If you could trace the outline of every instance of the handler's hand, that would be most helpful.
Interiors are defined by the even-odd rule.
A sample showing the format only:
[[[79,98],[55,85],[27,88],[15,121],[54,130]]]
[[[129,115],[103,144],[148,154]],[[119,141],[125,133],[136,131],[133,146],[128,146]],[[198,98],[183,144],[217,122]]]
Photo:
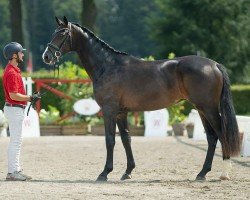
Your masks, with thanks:
[[[30,97],[30,102],[35,103],[39,100],[41,99],[41,94],[38,92],[34,92]]]

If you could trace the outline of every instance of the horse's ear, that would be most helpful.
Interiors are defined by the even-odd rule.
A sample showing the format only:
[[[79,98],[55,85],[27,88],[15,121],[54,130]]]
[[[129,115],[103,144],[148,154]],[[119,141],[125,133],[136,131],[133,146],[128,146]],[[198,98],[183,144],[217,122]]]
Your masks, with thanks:
[[[59,26],[63,24],[63,22],[55,16],[56,21]]]
[[[66,17],[64,16],[63,20],[66,26],[68,25],[68,21]]]

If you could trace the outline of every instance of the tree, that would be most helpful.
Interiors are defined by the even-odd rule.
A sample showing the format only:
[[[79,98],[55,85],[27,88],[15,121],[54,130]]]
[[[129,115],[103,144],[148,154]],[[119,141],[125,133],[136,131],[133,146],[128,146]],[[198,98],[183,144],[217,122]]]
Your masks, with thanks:
[[[211,58],[223,64],[228,68],[231,75],[231,80],[236,81],[240,81],[244,71],[249,65],[250,48],[249,33],[249,28],[245,25],[249,24],[249,8],[250,6],[247,0],[241,0],[237,1],[233,0],[207,0],[203,1],[197,0],[156,0],[158,8],[162,11],[161,15],[153,16],[150,22],[153,30],[152,37],[158,42],[159,46],[158,50],[159,54],[164,57],[170,52],[174,52],[176,55],[181,56],[191,54],[197,54]]]
[[[94,31],[95,21],[96,23],[97,10],[96,5],[94,0],[82,0],[82,8],[81,17],[82,25],[83,25],[93,31]]]
[[[42,60],[42,54],[46,48],[47,44],[51,39],[51,36],[58,24],[55,21],[55,16],[62,17],[67,16],[70,21],[74,21],[79,22],[80,18],[81,6],[79,6],[82,0],[76,0],[72,1],[68,0],[42,0],[44,1],[36,0],[23,0],[24,4],[24,10],[25,38],[27,44],[27,48],[33,53],[33,64],[35,70],[42,68],[46,68],[51,69],[50,66],[44,64]],[[62,62],[69,59],[71,60],[70,55],[65,55]],[[26,12],[30,10],[32,8],[32,12]]]
[[[10,38],[11,32],[9,26],[10,19],[9,18],[9,14],[8,1],[0,1],[0,35],[0,46],[1,52],[3,48],[9,41],[10,43],[11,38],[11,36]],[[5,66],[5,65],[7,62],[3,56],[2,55],[4,54],[0,53],[0,66]]]
[[[117,49],[128,53],[136,56],[143,57],[151,55],[155,52],[154,50],[155,46],[155,42],[148,37],[150,32],[153,31],[146,22],[151,12],[155,11],[155,3],[151,0],[125,0],[109,0],[105,1],[101,0],[96,0],[98,10],[97,25],[100,37],[112,46]]]
[[[21,0],[10,0],[9,3],[11,28],[11,40],[19,43],[23,46],[25,46],[24,44],[23,35],[22,18],[22,5]],[[23,69],[25,64],[21,63],[19,65],[21,69]]]
[[[10,0],[9,3],[10,14],[11,28],[11,37],[12,41],[15,41],[23,45],[23,38],[22,21],[22,7],[21,0]]]
[[[56,27],[55,24],[56,24],[54,19],[55,15],[54,8],[52,3],[51,0],[45,0],[41,1],[37,0],[25,0],[25,10],[27,11],[31,9],[29,8],[32,8],[32,12],[24,12],[26,13],[25,20],[26,31],[26,35],[28,46],[29,51],[32,52],[34,70],[36,70],[43,67],[47,67],[48,66],[44,64],[42,60],[42,54],[44,51],[46,47],[48,42],[51,38],[51,36],[54,31]]]

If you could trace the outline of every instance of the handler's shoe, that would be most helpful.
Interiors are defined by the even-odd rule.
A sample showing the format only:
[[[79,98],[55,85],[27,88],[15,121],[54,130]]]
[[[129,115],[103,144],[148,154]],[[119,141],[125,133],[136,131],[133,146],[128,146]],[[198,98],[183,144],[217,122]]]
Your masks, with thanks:
[[[20,174],[25,177],[26,177],[27,180],[31,180],[33,178],[30,176],[26,175],[21,172],[23,171],[19,171],[19,175]]]
[[[26,181],[31,179],[31,177],[25,175],[17,171],[16,171],[12,173],[8,173],[6,179],[6,181]]]

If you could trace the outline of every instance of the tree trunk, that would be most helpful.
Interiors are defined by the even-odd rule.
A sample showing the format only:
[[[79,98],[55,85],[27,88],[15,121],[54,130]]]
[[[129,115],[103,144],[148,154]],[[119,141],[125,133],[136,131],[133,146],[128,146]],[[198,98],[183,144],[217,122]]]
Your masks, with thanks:
[[[94,29],[94,27],[96,19],[97,11],[96,7],[95,2],[94,0],[82,0],[82,9],[81,18],[83,25],[93,31]]]
[[[10,14],[11,30],[11,39],[13,42],[17,42],[24,46],[22,27],[22,5],[21,0],[10,0],[9,3]],[[20,67],[23,69],[23,64],[21,63]]]

